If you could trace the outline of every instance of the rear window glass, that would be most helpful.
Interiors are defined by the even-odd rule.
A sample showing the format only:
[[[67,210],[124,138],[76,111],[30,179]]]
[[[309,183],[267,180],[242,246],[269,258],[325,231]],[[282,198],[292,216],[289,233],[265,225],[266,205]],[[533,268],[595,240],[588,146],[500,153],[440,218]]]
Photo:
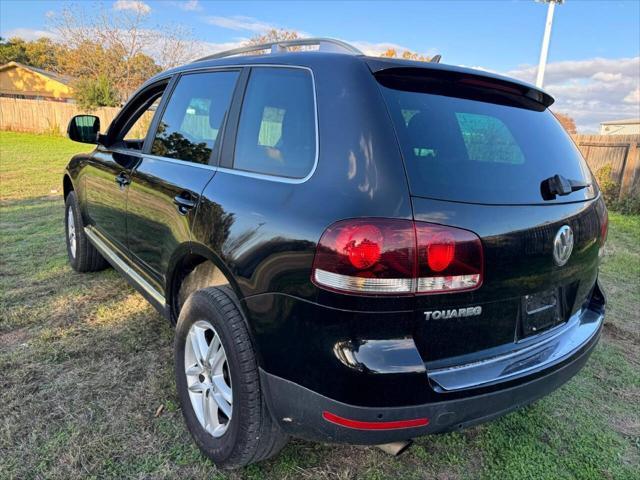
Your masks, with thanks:
[[[540,189],[542,181],[557,174],[582,182],[592,182],[588,169],[578,150],[549,110],[537,111],[519,107],[490,103],[484,101],[381,87],[394,122],[406,165],[412,194],[437,199],[482,203],[513,204],[544,203]],[[557,198],[556,202],[580,200],[594,196],[593,187]]]

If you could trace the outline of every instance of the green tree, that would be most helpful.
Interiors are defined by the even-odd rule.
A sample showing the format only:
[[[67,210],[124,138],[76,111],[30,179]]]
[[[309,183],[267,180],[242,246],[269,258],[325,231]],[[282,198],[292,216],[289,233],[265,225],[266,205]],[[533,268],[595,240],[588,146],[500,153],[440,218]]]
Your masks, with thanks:
[[[25,64],[29,63],[26,51],[26,42],[19,38],[12,38],[8,40],[0,38],[0,64],[4,64],[13,61]]]
[[[49,38],[39,38],[39,39],[25,43],[25,51],[27,58],[27,64],[37,68],[52,71],[58,71],[59,56],[64,48],[60,45],[56,43]]]
[[[58,57],[63,48],[48,38],[42,38],[32,41],[26,41],[20,38],[12,38],[8,40],[4,39],[0,39],[0,64],[7,63],[13,61],[26,65],[47,70],[54,71],[58,71]]]
[[[77,102],[81,107],[89,110],[97,107],[108,106],[116,106],[120,103],[118,93],[109,78],[104,75],[99,75],[96,79],[86,78],[81,79],[74,84],[74,96]]]

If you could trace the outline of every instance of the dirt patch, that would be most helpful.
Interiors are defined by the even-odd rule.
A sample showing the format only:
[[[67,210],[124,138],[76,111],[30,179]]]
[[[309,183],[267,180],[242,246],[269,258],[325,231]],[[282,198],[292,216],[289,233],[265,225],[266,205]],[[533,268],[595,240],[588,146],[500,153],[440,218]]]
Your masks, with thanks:
[[[622,327],[614,322],[605,322],[604,329],[606,332],[617,340],[631,341],[633,343],[640,346],[640,334],[637,333],[629,329]]]
[[[613,424],[615,430],[624,435],[630,437],[640,437],[640,421],[639,419],[626,416],[618,419],[614,419]]]
[[[6,332],[0,332],[0,347],[4,350],[11,350],[21,345],[26,343],[30,337],[29,331],[25,328],[21,328]]]
[[[640,367],[640,335],[637,334],[622,327],[614,321],[605,321],[603,329],[604,331],[605,338],[621,347],[621,352],[629,362]]]

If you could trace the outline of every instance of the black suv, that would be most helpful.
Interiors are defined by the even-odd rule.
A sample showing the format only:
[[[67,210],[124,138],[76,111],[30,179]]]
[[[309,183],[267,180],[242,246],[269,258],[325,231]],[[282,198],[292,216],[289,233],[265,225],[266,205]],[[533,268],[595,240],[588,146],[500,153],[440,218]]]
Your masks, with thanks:
[[[74,156],[64,174],[68,258],[79,273],[114,266],[175,326],[175,369],[177,389],[186,423],[198,446],[218,465],[230,468],[265,459],[280,450],[289,436],[332,442],[379,444],[471,426],[530,403],[566,382],[583,366],[600,336],[606,302],[598,283],[598,266],[607,231],[607,212],[597,186],[577,148],[548,109],[554,99],[534,86],[483,72],[438,64],[368,57],[341,41],[311,39],[255,47],[271,53],[247,55],[248,48],[210,57],[157,75],[137,91],[102,135],[97,116],[72,118],[68,132],[71,139],[98,145],[93,152]]]

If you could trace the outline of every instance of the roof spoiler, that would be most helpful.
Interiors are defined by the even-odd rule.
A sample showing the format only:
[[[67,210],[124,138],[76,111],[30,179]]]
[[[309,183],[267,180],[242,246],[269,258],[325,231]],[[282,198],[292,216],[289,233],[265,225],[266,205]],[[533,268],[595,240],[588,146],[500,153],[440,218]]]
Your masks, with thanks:
[[[511,104],[531,109],[540,110],[547,108],[554,103],[554,98],[544,91],[524,82],[490,73],[461,67],[443,66],[427,62],[422,66],[417,66],[415,62],[406,63],[382,61],[377,59],[373,59],[367,62],[372,72],[380,83],[388,87],[413,91],[451,96],[480,97],[485,100],[496,103]]]

